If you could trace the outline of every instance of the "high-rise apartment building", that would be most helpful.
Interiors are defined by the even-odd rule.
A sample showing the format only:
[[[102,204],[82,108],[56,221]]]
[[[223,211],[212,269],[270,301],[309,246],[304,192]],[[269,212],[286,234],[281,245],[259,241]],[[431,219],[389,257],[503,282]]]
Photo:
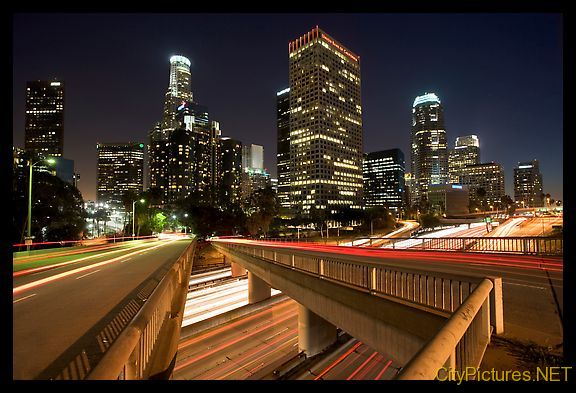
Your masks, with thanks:
[[[64,83],[60,81],[30,81],[26,83],[25,124],[25,151],[44,157],[50,156],[59,157],[63,156],[64,138]]]
[[[467,136],[460,136],[456,138],[454,149],[449,150],[448,166],[449,176],[449,183],[453,184],[458,183],[459,173],[460,169],[468,165],[480,164],[480,153],[479,140],[476,135],[469,135]]]
[[[433,93],[425,93],[424,95],[416,97],[413,104],[412,112],[411,157],[412,172],[416,179],[417,184],[416,197],[419,200],[422,196],[426,196],[429,184],[447,184],[448,180],[448,156],[446,132],[444,122],[444,114],[443,107],[437,95]]]
[[[277,121],[277,185],[278,189],[277,194],[281,208],[290,208],[290,89],[286,88],[276,93],[277,99],[276,107]]]
[[[362,207],[363,199],[363,184],[362,169],[363,149],[360,58],[317,26],[288,45],[289,60],[290,118],[290,187],[292,208],[307,213],[313,205],[319,210],[330,209],[336,212],[336,208],[346,206],[358,209]]]
[[[403,152],[399,149],[388,150],[366,153],[363,164],[364,196],[365,207],[386,207],[399,212],[402,208],[404,204],[405,180],[405,162]]]
[[[544,207],[543,187],[542,176],[540,172],[538,160],[535,159],[528,162],[519,162],[517,167],[514,170],[514,197],[517,207]]]
[[[107,203],[116,207],[123,208],[122,197],[128,190],[137,193],[143,192],[143,176],[144,144],[128,142],[129,143],[97,143],[97,201],[100,203]]]
[[[505,194],[504,171],[501,165],[497,163],[492,162],[488,163],[468,165],[460,169],[458,184],[464,185],[468,186],[470,200],[479,204],[486,202],[484,207],[493,206],[497,206],[501,203],[501,199]],[[484,191],[484,197],[481,192],[477,192],[481,187]]]

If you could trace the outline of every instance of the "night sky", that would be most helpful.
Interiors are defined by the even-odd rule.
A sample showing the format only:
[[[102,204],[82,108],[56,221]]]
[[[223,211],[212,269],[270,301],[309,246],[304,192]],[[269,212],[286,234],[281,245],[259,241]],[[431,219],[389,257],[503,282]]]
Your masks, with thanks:
[[[443,103],[449,148],[453,147],[456,136],[475,134],[480,138],[481,162],[498,162],[504,167],[506,191],[513,199],[513,168],[521,161],[540,160],[544,191],[556,199],[563,200],[563,29],[561,13],[442,13],[216,14],[128,14],[20,13],[13,17],[13,145],[24,147],[25,81],[58,79],[66,84],[64,157],[75,161],[75,169],[82,176],[78,186],[85,200],[94,200],[96,196],[96,143],[101,142],[148,142],[148,132],[162,115],[164,97],[169,81],[169,57],[177,53],[191,59],[192,89],[196,101],[208,107],[211,118],[220,122],[223,135],[264,146],[266,169],[276,177],[276,92],[288,86],[288,42],[318,26],[361,58],[364,152],[400,148],[406,157],[406,170],[410,171],[409,145],[412,104],[416,95],[435,92]]]

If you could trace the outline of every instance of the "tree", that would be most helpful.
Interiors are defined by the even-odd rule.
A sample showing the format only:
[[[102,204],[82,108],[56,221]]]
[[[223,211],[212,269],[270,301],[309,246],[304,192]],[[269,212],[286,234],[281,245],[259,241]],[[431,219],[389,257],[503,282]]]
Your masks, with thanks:
[[[280,205],[275,192],[269,185],[268,187],[256,190],[250,195],[247,209],[248,213],[248,217],[246,224],[250,233],[253,234],[256,227],[263,232],[265,236],[266,236],[273,218],[279,214]]]
[[[35,241],[51,241],[78,240],[82,237],[85,230],[87,215],[83,206],[83,199],[79,190],[74,186],[66,182],[55,176],[45,172],[39,172],[34,174],[33,180],[32,235],[35,236]]]

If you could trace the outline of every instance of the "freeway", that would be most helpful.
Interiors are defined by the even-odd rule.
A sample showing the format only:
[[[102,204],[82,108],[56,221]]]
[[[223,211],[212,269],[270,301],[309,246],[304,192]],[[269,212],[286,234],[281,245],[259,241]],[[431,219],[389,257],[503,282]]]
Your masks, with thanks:
[[[298,305],[294,300],[288,299],[214,328],[180,340],[175,368],[172,379],[181,380],[245,380],[276,379],[274,372],[298,358]],[[376,352],[366,345],[353,338],[343,345],[338,346],[315,358],[304,369],[288,379],[340,379],[344,380],[391,379],[396,375],[397,369],[387,357]]]
[[[334,258],[375,263],[384,263],[393,266],[414,268],[423,271],[440,271],[445,273],[503,277],[504,317],[504,336],[530,340],[542,345],[551,346],[561,346],[563,341],[563,258],[508,254],[468,253],[457,251],[444,252],[440,251],[399,250],[378,248],[335,246],[305,243],[277,243],[236,239],[222,239],[218,241],[251,244],[279,249],[288,248],[322,258]]]
[[[183,316],[182,327],[188,326],[234,309],[248,304],[248,281],[246,275],[238,278],[231,278],[231,268],[225,268],[210,272],[192,275],[188,285],[192,288],[188,293]],[[272,297],[280,292],[275,289],[271,289]]]
[[[126,244],[120,249],[103,249],[96,253],[91,248],[87,254],[77,253],[65,256],[66,260],[48,270],[33,271],[23,275],[15,275],[13,281],[13,379],[55,379],[68,376],[72,379],[81,379],[91,370],[123,328],[129,319],[133,317],[167,271],[190,243],[190,239],[175,238],[162,240],[135,242],[130,246]],[[117,315],[122,315],[122,323],[118,322]],[[79,366],[72,367],[75,362]]]

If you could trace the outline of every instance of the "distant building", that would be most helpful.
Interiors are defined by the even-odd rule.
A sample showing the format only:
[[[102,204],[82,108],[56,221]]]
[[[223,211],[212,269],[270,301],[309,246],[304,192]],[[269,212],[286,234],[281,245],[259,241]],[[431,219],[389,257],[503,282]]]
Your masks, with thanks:
[[[404,177],[405,189],[404,197],[405,197],[404,203],[407,208],[412,208],[417,202],[417,184],[416,180],[414,176],[411,172],[406,172]]]
[[[451,184],[458,183],[460,169],[468,165],[480,164],[480,153],[479,140],[476,135],[470,135],[466,136],[461,136],[456,138],[454,149],[449,149],[448,165],[449,177],[449,181]]]
[[[59,157],[63,156],[64,142],[64,83],[60,81],[30,81],[26,83],[25,145],[24,150],[30,153],[46,157],[50,156]]]
[[[462,168],[460,174],[458,183],[469,187],[470,200],[481,205],[483,199],[487,207],[491,205],[496,206],[501,203],[501,199],[505,194],[504,171],[501,165],[496,162],[468,165]],[[486,195],[482,198],[480,197],[478,191],[481,187]]]
[[[97,143],[97,150],[98,159],[97,164],[97,203],[107,203],[113,207],[123,207],[122,198],[126,192],[131,191],[137,194],[143,191],[143,176],[144,144],[130,142],[126,143]]]
[[[388,150],[366,153],[363,163],[364,201],[366,207],[384,207],[389,208],[397,212],[404,206],[405,180],[405,162],[403,152],[399,149]]]
[[[543,186],[542,175],[539,168],[539,161],[535,159],[528,162],[519,162],[517,167],[514,170],[514,197],[517,207],[544,207]]]
[[[467,185],[453,184],[436,184],[434,185],[430,185],[428,191],[428,201],[432,209],[445,214],[448,217],[461,215],[465,215],[469,213],[469,188]]]
[[[220,152],[221,156],[221,173],[220,200],[222,204],[228,202],[230,203],[237,204],[241,202],[242,163],[242,142],[228,137],[222,137],[221,140]]]
[[[417,184],[415,195],[417,200],[427,195],[428,186],[432,184],[447,184],[448,180],[448,157],[446,133],[444,121],[444,114],[443,107],[437,95],[433,93],[427,93],[421,96],[417,96],[414,101],[412,111],[411,154],[411,171],[416,180]]]
[[[349,207],[353,209],[361,209],[363,204],[363,183],[362,170],[363,150],[360,57],[322,30],[316,27],[288,44],[290,103],[290,165],[291,205],[294,210],[300,210],[306,215],[312,206],[320,210],[328,209],[335,213],[338,207]]]
[[[265,188],[270,185],[270,175],[264,167],[263,156],[264,158],[264,151],[263,146],[259,145],[251,144],[242,146],[242,183],[241,190],[242,200],[247,203],[251,194],[256,190]]]
[[[290,89],[286,88],[276,93],[277,99],[276,108],[277,130],[277,165],[278,187],[278,198],[281,208],[290,208]]]

